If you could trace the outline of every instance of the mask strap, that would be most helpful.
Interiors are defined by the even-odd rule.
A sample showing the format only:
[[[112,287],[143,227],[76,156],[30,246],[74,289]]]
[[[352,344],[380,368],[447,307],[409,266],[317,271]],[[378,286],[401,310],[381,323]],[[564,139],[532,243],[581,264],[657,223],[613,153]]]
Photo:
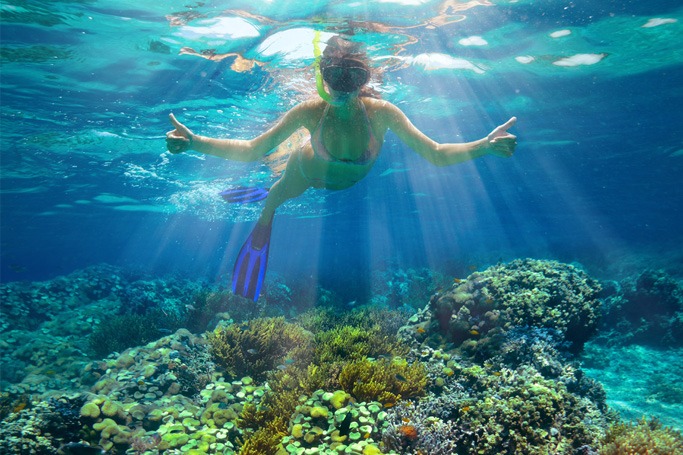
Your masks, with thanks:
[[[317,90],[320,97],[325,101],[329,103],[333,100],[331,96],[325,89],[321,69],[320,70],[321,53],[319,45],[321,32],[318,30],[316,30],[313,40],[313,47],[315,60],[314,64],[316,81]]]

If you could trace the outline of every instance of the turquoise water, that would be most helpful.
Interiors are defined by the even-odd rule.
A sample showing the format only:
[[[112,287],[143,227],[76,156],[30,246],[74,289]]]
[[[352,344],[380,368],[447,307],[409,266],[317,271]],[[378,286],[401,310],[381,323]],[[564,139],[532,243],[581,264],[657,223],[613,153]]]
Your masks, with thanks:
[[[673,320],[683,315],[683,191],[679,180],[683,170],[683,29],[683,9],[678,2],[500,1],[399,0],[346,2],[242,1],[168,2],[98,0],[61,2],[8,0],[0,4],[0,151],[1,155],[0,274],[5,302],[25,302],[25,314],[4,303],[2,361],[17,373],[3,372],[2,391],[36,393],[68,391],[75,373],[63,373],[50,362],[81,366],[98,356],[76,342],[79,333],[67,321],[79,321],[88,336],[102,320],[127,310],[111,303],[140,291],[150,299],[140,307],[158,305],[159,299],[180,305],[199,287],[226,288],[237,252],[252,228],[262,204],[227,205],[218,193],[231,185],[270,187],[277,178],[268,162],[238,163],[193,153],[172,156],[164,147],[170,112],[197,134],[226,138],[252,138],[297,104],[315,96],[313,37],[319,31],[323,42],[339,32],[365,44],[375,73],[371,84],[383,98],[399,106],[421,130],[439,142],[476,140],[515,115],[519,146],[511,159],[488,157],[450,167],[432,167],[390,133],[370,175],[345,191],[310,190],[279,208],[274,226],[264,300],[273,314],[291,316],[326,303],[347,311],[373,303],[409,313],[425,307],[434,293],[489,267],[522,258],[548,259],[575,265],[603,283],[605,312],[609,302],[654,309],[619,326],[618,308],[597,332],[602,341],[589,342],[585,359],[588,374],[605,385],[608,403],[628,421],[650,414],[681,430],[682,400],[679,386],[682,336]],[[39,372],[53,371],[39,388],[35,363],[51,343],[76,343],[82,354],[48,355]],[[72,299],[80,279],[106,282],[101,291]],[[648,270],[660,270],[668,277],[652,288],[633,284]],[[51,336],[28,353],[17,348],[37,332]],[[658,359],[646,368],[632,368],[644,359]],[[620,362],[597,362],[616,355]]]

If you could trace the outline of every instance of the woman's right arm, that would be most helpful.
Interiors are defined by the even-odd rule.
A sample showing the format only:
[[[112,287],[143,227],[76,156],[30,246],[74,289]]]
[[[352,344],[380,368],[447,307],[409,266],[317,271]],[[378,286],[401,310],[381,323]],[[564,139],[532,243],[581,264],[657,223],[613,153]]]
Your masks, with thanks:
[[[289,111],[279,120],[277,124],[261,135],[251,140],[227,139],[221,139],[211,138],[194,134],[191,130],[177,120],[172,113],[168,116],[175,129],[167,133],[167,147],[170,153],[178,154],[191,149],[203,153],[237,161],[255,161],[261,158],[269,151],[276,147],[285,140],[300,127],[308,125],[306,121],[313,107],[309,101],[296,106]]]
[[[517,122],[514,116],[504,124],[497,127],[484,138],[470,142],[452,143],[438,143],[427,136],[410,122],[407,116],[397,106],[385,101],[379,104],[383,127],[390,129],[407,145],[430,162],[438,166],[445,166],[459,163],[490,154],[502,157],[510,157],[514,152],[516,145],[516,137],[506,131]]]

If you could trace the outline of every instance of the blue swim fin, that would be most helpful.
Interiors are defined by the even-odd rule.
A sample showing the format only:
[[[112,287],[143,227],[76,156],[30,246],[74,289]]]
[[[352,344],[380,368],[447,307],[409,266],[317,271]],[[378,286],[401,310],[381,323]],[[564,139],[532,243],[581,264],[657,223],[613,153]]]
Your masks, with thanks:
[[[236,187],[232,187],[225,190],[220,193],[223,199],[230,203],[248,203],[260,201],[267,197],[269,190],[268,188],[254,187],[248,187],[238,186]]]
[[[272,217],[267,225],[263,225],[257,224],[245,242],[240,251],[234,266],[232,278],[232,292],[257,302],[265,276],[267,265],[270,239],[272,227]]]

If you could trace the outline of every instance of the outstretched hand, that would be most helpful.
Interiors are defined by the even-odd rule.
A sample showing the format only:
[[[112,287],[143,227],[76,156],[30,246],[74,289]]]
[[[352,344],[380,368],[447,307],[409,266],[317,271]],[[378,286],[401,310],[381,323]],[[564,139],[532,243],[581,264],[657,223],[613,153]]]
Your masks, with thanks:
[[[170,153],[177,154],[182,153],[190,149],[193,135],[194,136],[191,130],[177,120],[172,113],[168,115],[171,123],[175,129],[166,133],[166,138],[167,148]]]
[[[508,129],[515,125],[516,117],[511,117],[506,123],[495,128],[487,137],[490,151],[488,153],[501,157],[511,157],[517,144],[515,135],[508,133]]]

